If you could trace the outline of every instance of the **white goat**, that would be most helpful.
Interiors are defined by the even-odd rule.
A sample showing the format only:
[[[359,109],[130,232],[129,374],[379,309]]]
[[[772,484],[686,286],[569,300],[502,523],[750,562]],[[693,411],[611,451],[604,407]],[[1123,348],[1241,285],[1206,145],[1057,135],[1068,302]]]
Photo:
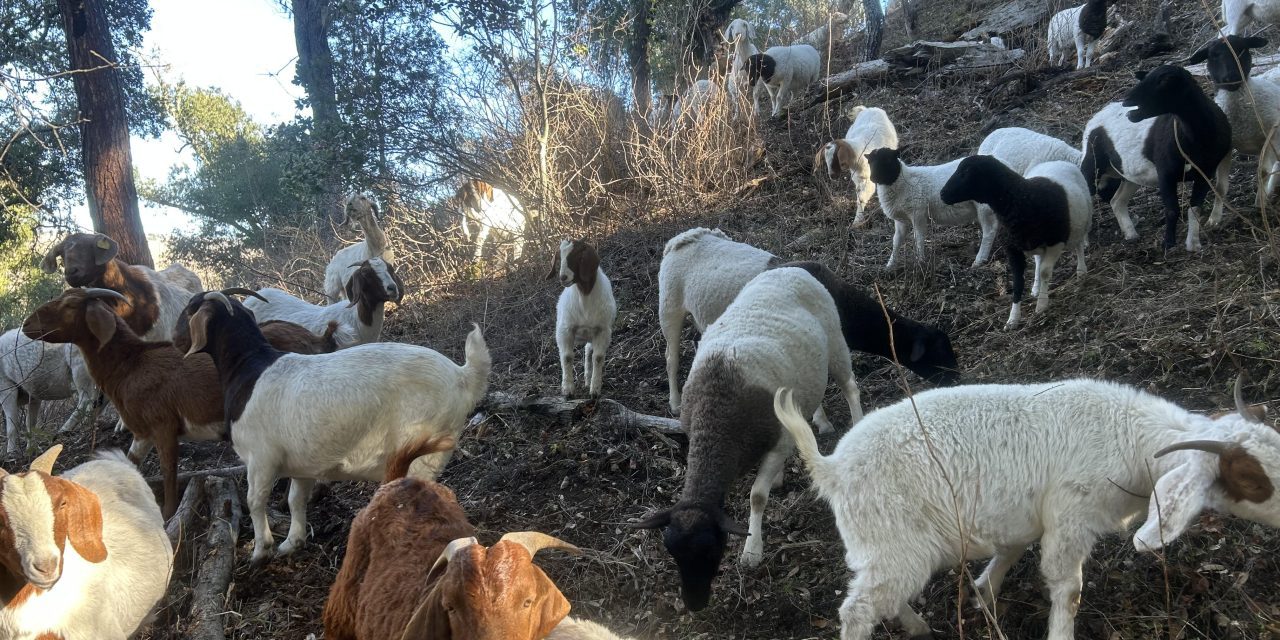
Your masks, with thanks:
[[[834,178],[843,170],[847,170],[854,187],[856,203],[856,212],[853,224],[859,226],[865,223],[866,217],[865,213],[866,205],[877,190],[870,177],[870,169],[865,155],[874,149],[883,148],[897,149],[899,141],[895,127],[883,109],[858,105],[850,111],[852,122],[844,138],[827,143],[820,148],[814,158],[814,171],[825,164],[829,178]]]
[[[481,180],[466,180],[455,196],[460,215],[460,224],[465,237],[471,240],[472,233],[468,223],[475,223],[478,228],[474,240],[475,245],[473,258],[478,260],[482,255],[485,242],[491,232],[495,230],[513,240],[513,260],[521,258],[527,223],[527,216],[519,200],[512,194]]]
[[[566,616],[552,631],[545,640],[629,640],[614,633],[602,625],[590,621]]]
[[[339,324],[332,336],[340,349],[379,341],[384,323],[386,302],[400,302],[404,294],[404,285],[396,274],[393,266],[376,257],[360,264],[346,283],[346,296],[350,302],[337,302],[322,306],[309,303],[279,289],[267,288],[256,291],[265,301],[251,297],[243,303],[256,315],[259,322],[283,320],[298,324],[315,334],[326,334],[332,320]]]
[[[1280,0],[1222,0],[1222,17],[1226,24],[1226,35],[1244,35],[1244,30],[1254,22],[1273,24],[1280,24]]]
[[[732,48],[733,55],[726,79],[727,93],[732,105],[734,115],[738,116],[741,112],[746,95],[751,95],[753,106],[757,101],[756,92],[763,92],[763,87],[749,85],[747,67],[749,59],[760,52],[753,42],[756,36],[754,26],[742,19],[734,19],[728,26],[723,34],[723,38]]]
[[[912,638],[930,634],[929,626],[908,604],[935,572],[967,560],[994,557],[974,586],[982,603],[991,606],[1007,572],[1030,544],[1040,541],[1040,565],[1051,599],[1047,640],[1071,640],[1082,587],[1082,566],[1098,536],[1110,531],[1124,531],[1145,512],[1148,518],[1132,539],[1137,550],[1158,550],[1186,531],[1206,508],[1280,527],[1280,500],[1273,495],[1273,483],[1280,480],[1280,433],[1261,423],[1236,395],[1239,412],[1215,419],[1189,413],[1172,403],[1130,387],[1108,382],[1078,379],[1037,385],[972,385],[926,391],[870,414],[840,440],[831,456],[822,457],[810,427],[786,390],[779,389],[774,402],[778,418],[794,439],[818,493],[831,507],[844,545],[847,567],[855,573],[840,611],[842,640],[866,640],[879,620],[897,617]]]
[[[562,240],[552,274],[557,273],[564,288],[557,302],[556,337],[562,373],[561,394],[568,399],[574,392],[573,351],[576,344],[584,343],[584,380],[589,386],[591,398],[599,398],[602,390],[604,362],[609,345],[617,308],[610,281],[600,267],[600,257],[594,246],[582,240]]]
[[[283,354],[270,347],[246,307],[214,290],[189,305],[192,349],[187,353],[208,352],[218,369],[228,407],[226,417],[234,448],[247,466],[247,500],[255,534],[252,562],[261,563],[272,553],[273,541],[266,510],[271,488],[279,476],[293,479],[288,497],[292,523],[280,552],[288,555],[303,544],[306,534],[306,505],[315,480],[380,480],[389,457],[404,445],[433,433],[456,438],[466,423],[467,416],[484,395],[492,361],[478,326],[466,337],[464,366],[456,365],[440,353],[424,347],[395,343],[367,344],[327,354]],[[417,459],[413,476],[433,480],[447,463],[453,449]]]
[[[998,225],[995,215],[990,210],[980,211],[974,202],[964,202],[949,206],[940,199],[940,191],[959,165],[960,159],[941,165],[927,166],[908,166],[902,161],[898,150],[883,147],[867,154],[871,180],[877,185],[877,194],[882,210],[895,224],[891,253],[885,269],[892,269],[896,264],[899,251],[905,242],[907,225],[911,225],[915,240],[918,261],[923,261],[925,254],[925,228],[931,225],[951,226],[970,223],[977,218],[982,233],[979,250],[973,263],[974,268],[985,262],[990,254]]]
[[[1074,47],[1077,59],[1076,69],[1087,68],[1093,64],[1096,43],[1105,30],[1106,24],[1107,0],[1087,0],[1086,4],[1060,11],[1051,18],[1047,38],[1049,59],[1052,64],[1065,65],[1067,53]]]
[[[795,94],[804,92],[808,85],[817,80],[821,64],[818,52],[812,46],[802,44],[796,45],[771,47],[763,53],[750,56],[748,60],[748,83],[752,90],[753,111],[757,115],[763,113],[755,89],[761,83],[772,102],[771,116],[776,117],[781,115],[782,110],[788,106]]]
[[[151,490],[137,470],[116,450],[54,477],[51,469],[62,446],[57,445],[33,461],[28,472],[8,474],[0,470],[0,528],[6,529],[0,561],[0,570],[6,574],[8,599],[0,613],[0,637],[17,639],[122,640],[133,637],[165,594],[171,572],[173,552]]]
[[[339,224],[350,224],[356,229],[363,232],[365,236],[363,241],[343,248],[335,253],[325,270],[324,291],[330,302],[338,301],[344,298],[346,284],[358,266],[365,261],[375,257],[380,258],[388,264],[394,264],[394,253],[389,244],[386,236],[377,221],[378,208],[370,195],[365,193],[350,194],[345,201],[343,221]]]
[[[75,395],[76,403],[72,414],[60,428],[60,432],[70,431],[86,418],[92,427],[102,407],[96,403],[99,392],[78,349],[70,344],[56,345],[28,338],[17,328],[0,335],[0,408],[4,415],[7,441],[6,452],[12,455],[17,448],[18,413],[25,404],[27,437],[37,425],[40,404],[44,401],[65,399]]]

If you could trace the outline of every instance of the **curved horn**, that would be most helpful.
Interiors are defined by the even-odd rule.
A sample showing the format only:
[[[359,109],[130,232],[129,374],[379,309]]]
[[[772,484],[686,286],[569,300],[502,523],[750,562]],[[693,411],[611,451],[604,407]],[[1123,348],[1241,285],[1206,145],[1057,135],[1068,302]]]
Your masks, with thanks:
[[[529,552],[531,557],[536,555],[538,551],[548,548],[564,550],[574,555],[581,555],[582,551],[576,546],[544,533],[533,531],[524,531],[520,532],[510,532],[503,535],[499,541],[513,542],[522,546]]]
[[[370,261],[366,260],[365,261],[354,263],[348,265],[348,268],[358,268],[363,266]]]
[[[475,537],[467,537],[453,540],[446,546],[431,568],[429,574],[433,572],[438,568],[450,562],[455,554],[460,550],[464,548],[479,543]]]
[[[1242,391],[1242,384],[1246,375],[1241,371],[1233,384],[1233,397],[1236,409],[1247,422],[1262,423],[1261,419],[1255,412],[1251,411],[1248,403],[1244,401]]]
[[[114,290],[102,288],[83,288],[85,298],[88,300],[109,298],[126,304],[132,306],[128,298],[119,292]]]
[[[55,444],[30,463],[29,469],[33,471],[38,471],[52,476],[53,465],[64,447],[60,444]]]
[[[251,296],[265,302],[270,302],[269,300],[255,291],[241,287],[234,287],[230,288],[221,289],[221,293],[226,296],[237,295]]]
[[[229,298],[225,294],[220,291],[209,291],[204,294],[203,299],[207,301],[214,301],[221,302],[226,308],[229,314],[234,315],[235,310]]]
[[[1154,457],[1158,458],[1172,452],[1186,450],[1197,450],[1222,455],[1234,448],[1239,447],[1237,443],[1212,440],[1194,440],[1174,444],[1164,448],[1157,452]]]

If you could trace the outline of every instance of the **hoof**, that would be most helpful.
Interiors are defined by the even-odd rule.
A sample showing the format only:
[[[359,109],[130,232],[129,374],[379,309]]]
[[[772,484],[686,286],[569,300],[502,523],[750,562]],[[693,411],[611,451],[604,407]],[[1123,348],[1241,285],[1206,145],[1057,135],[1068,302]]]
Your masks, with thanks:
[[[250,561],[249,565],[251,569],[261,569],[271,560],[274,555],[272,552],[267,552],[260,554],[254,554]]]
[[[292,540],[287,540],[280,545],[276,555],[282,557],[291,555],[303,546],[304,542],[299,542],[295,544]]]
[[[753,568],[757,567],[761,564],[763,557],[762,552],[748,551],[744,551],[739,560],[739,564],[748,568]]]

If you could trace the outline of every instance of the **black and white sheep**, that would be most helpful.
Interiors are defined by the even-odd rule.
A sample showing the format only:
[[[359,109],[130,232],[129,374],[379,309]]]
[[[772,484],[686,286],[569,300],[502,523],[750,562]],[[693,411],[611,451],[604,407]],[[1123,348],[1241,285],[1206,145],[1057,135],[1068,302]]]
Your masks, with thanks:
[[[815,48],[805,44],[771,47],[763,53],[753,55],[748,58],[748,86],[753,90],[752,97],[754,114],[760,115],[762,110],[759,104],[759,94],[754,91],[758,83],[763,83],[765,90],[772,102],[771,116],[776,117],[781,115],[782,110],[788,106],[793,96],[804,91],[809,84],[817,80],[820,68],[820,56]]]
[[[1086,68],[1092,65],[1096,43],[1106,29],[1107,0],[1088,0],[1085,4],[1060,11],[1051,18],[1047,38],[1049,62],[1059,65],[1065,64],[1067,54],[1073,46],[1077,56],[1076,69]]]

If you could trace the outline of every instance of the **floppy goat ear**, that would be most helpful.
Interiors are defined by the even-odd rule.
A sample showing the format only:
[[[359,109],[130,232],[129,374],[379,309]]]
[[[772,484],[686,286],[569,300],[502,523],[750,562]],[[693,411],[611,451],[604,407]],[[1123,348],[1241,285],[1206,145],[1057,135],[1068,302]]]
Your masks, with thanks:
[[[41,261],[41,269],[46,273],[55,273],[58,267],[57,262],[57,258],[65,256],[65,251],[70,238],[69,236],[51,248]]]
[[[1213,43],[1212,43],[1199,49],[1186,59],[1185,64],[1191,65],[1203,62],[1207,59],[1209,50]]]
[[[106,264],[118,254],[118,242],[103,234],[96,234],[94,246],[95,265],[101,266]]]
[[[187,357],[199,352],[207,346],[207,324],[213,312],[211,305],[207,302],[202,304],[196,313],[191,316],[188,327],[191,341],[191,346],[183,357]]]
[[[356,281],[359,272],[358,268],[347,281],[344,287],[346,295],[349,301],[348,308],[355,306],[360,300],[360,287],[356,286]]]
[[[103,517],[98,496],[86,488],[74,482],[59,479],[64,483],[62,489],[66,504],[65,520],[68,539],[75,550],[82,558],[93,563],[103,562],[107,557],[108,553],[103,540]]]
[[[561,263],[561,255],[558,246],[553,253],[553,259],[551,268],[546,277],[549,280],[555,278],[559,272]]]
[[[425,598],[416,609],[402,633],[399,640],[452,640],[452,632],[449,622],[448,614],[444,609],[439,591],[440,585],[438,584],[428,592]]]
[[[1196,456],[1160,477],[1150,499],[1148,518],[1133,537],[1133,544],[1138,551],[1157,551],[1177,538],[1194,522],[1205,508],[1208,501],[1208,492],[1215,479],[1214,469],[1204,456]]]
[[[398,275],[392,265],[388,263],[387,265],[387,271],[397,288],[397,294],[394,300],[397,304],[400,304],[406,292],[404,283]]]
[[[105,301],[89,301],[85,310],[85,318],[87,326],[90,332],[99,342],[99,352],[112,340],[117,327],[116,320],[117,316],[108,306]]]

